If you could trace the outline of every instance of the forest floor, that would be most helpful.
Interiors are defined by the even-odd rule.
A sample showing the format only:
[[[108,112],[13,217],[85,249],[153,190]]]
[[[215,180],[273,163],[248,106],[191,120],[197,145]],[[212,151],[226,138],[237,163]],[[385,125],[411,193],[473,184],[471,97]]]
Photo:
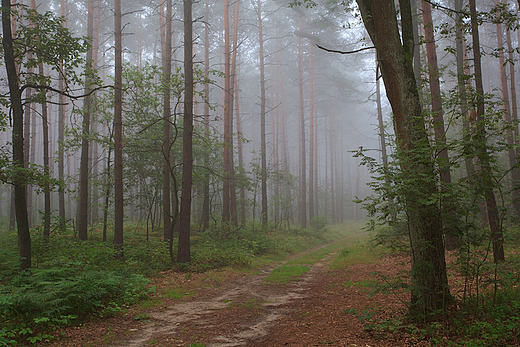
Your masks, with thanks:
[[[53,346],[71,347],[76,346],[198,346],[270,346],[352,346],[365,347],[388,346],[428,346],[426,342],[416,341],[412,335],[380,336],[373,330],[365,330],[359,313],[370,319],[399,318],[406,306],[397,296],[385,294],[370,295],[370,284],[379,280],[373,274],[394,275],[409,267],[409,257],[396,255],[386,256],[374,263],[352,265],[340,270],[329,270],[328,265],[336,254],[332,253],[310,267],[310,271],[296,280],[280,283],[267,282],[266,278],[275,267],[264,268],[255,274],[226,270],[211,271],[203,274],[189,274],[174,272],[165,272],[155,279],[157,295],[140,304],[112,317],[95,319],[78,327],[63,329],[63,338],[55,342]]]

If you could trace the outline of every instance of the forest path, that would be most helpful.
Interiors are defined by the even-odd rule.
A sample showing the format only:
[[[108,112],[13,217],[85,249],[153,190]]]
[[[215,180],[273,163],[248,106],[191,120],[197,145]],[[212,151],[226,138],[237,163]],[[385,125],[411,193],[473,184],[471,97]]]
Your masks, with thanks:
[[[266,279],[275,268],[282,266],[288,262],[263,270],[257,274],[243,277],[225,284],[213,293],[202,293],[167,307],[161,311],[150,314],[150,322],[138,331],[134,337],[117,346],[143,347],[152,345],[161,346],[188,346],[193,345],[218,347],[235,346],[248,346],[253,340],[258,340],[267,334],[269,329],[296,306],[298,301],[306,297],[311,286],[316,285],[315,280],[335,254],[333,251],[314,264],[304,264],[311,269],[296,280],[285,283],[276,283],[266,282]]]
[[[256,274],[245,274],[237,271],[215,270],[200,274],[183,273],[166,271],[153,280],[159,294],[114,316],[94,319],[79,326],[62,329],[63,338],[49,343],[48,347],[124,346],[183,347],[217,347],[224,346],[277,347],[282,346],[303,347],[327,345],[355,347],[424,346],[429,345],[408,334],[386,335],[382,340],[377,330],[365,330],[363,324],[388,319],[401,319],[407,297],[396,295],[370,294],[375,283],[381,282],[373,273],[392,277],[409,268],[410,258],[405,255],[389,255],[374,261],[360,259],[349,262],[345,268],[330,271],[328,265],[337,253],[331,252],[314,264],[309,266],[310,270],[299,278],[285,283],[266,282],[268,275],[284,264],[265,268]],[[286,263],[294,264],[318,249],[314,249],[295,257],[298,261]],[[342,246],[355,245],[346,241]]]

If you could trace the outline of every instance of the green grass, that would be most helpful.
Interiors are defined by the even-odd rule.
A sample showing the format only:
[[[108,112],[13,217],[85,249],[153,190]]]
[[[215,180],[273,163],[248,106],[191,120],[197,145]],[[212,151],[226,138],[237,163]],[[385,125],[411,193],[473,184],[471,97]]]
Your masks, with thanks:
[[[158,306],[162,303],[156,298],[149,298],[140,302],[139,305],[142,309],[150,309]]]
[[[193,295],[193,292],[186,292],[186,290],[182,288],[172,288],[168,290],[167,290],[164,296],[176,300],[183,298],[183,297]]]
[[[361,237],[355,242],[343,248],[330,265],[328,269],[335,270],[342,269],[355,264],[370,264],[376,262],[383,256],[389,252],[380,247],[376,247],[368,241],[368,234]]]
[[[267,282],[276,283],[286,283],[292,280],[295,280],[310,270],[309,266],[299,265],[286,265],[278,268],[274,269],[266,279]]]
[[[316,263],[321,260],[329,254],[344,246],[347,241],[344,239],[322,247],[317,250],[303,255],[299,257],[288,262],[287,265],[301,265],[305,264],[312,265]]]

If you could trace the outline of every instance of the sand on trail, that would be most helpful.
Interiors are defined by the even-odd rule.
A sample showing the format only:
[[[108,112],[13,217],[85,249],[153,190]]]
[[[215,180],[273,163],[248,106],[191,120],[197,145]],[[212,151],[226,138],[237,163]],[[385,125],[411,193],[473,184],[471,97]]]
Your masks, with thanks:
[[[186,301],[176,303],[161,310],[150,314],[150,321],[132,337],[116,346],[140,347],[152,345],[169,346],[188,346],[203,341],[204,345],[215,347],[244,346],[267,335],[271,327],[273,326],[297,305],[299,301],[308,295],[307,291],[312,284],[317,274],[321,272],[335,253],[331,253],[313,265],[306,265],[311,269],[296,280],[283,284],[275,284],[266,282],[266,278],[276,267],[265,269],[254,275],[249,275],[236,281],[226,284],[215,293],[208,296],[191,298]]]

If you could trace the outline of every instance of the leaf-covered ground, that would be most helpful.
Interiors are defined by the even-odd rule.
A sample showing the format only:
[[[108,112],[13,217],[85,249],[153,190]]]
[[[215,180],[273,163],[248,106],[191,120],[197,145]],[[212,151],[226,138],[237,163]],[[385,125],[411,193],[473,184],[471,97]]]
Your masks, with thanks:
[[[63,330],[64,337],[51,345],[68,347],[77,346],[323,346],[421,346],[427,343],[414,340],[414,336],[405,334],[378,336],[377,330],[364,330],[363,322],[384,318],[399,318],[405,306],[398,296],[383,294],[369,295],[376,278],[374,272],[388,275],[395,274],[408,266],[408,258],[398,256],[387,256],[373,264],[357,264],[341,270],[330,271],[327,266],[334,253],[315,264],[310,266],[311,270],[298,279],[285,283],[265,281],[272,268],[267,268],[254,275],[223,271],[202,274],[164,273],[154,281],[158,295],[146,302],[113,317],[96,319],[81,326]]]

